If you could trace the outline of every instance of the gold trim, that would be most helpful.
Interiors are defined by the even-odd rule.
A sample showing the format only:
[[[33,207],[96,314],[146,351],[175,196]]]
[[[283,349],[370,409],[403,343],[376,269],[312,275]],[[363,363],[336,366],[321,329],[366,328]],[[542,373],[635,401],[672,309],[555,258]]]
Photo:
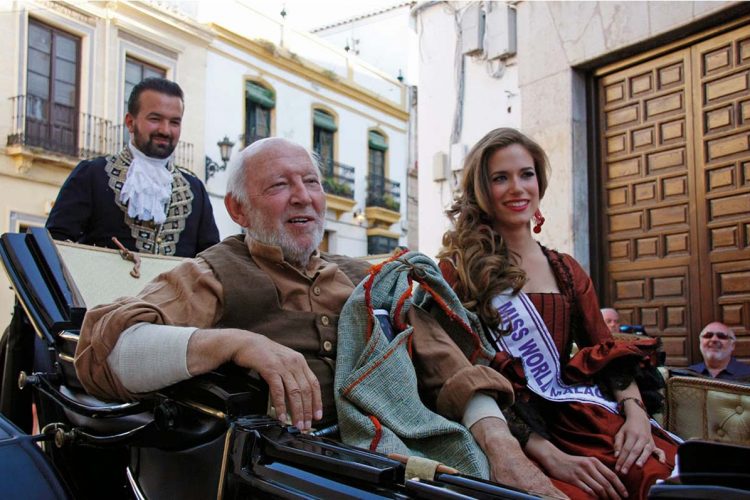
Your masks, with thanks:
[[[352,210],[356,204],[355,200],[347,198],[332,194],[326,193],[326,200],[327,208],[333,210],[336,214],[336,220],[339,220],[342,214],[348,212],[352,211]]]
[[[235,54],[224,51],[220,48],[216,47],[211,47],[211,49],[217,52],[221,52],[223,57],[230,59],[251,69],[255,69],[258,73],[290,88],[292,88],[311,96],[319,101],[326,101],[337,107],[337,109],[344,109],[360,116],[381,124],[383,126],[400,133],[406,133],[408,128],[381,121],[383,117],[378,117],[362,107],[355,107],[342,103],[292,81],[283,74],[275,74],[271,73],[259,66],[253,61],[241,58]],[[255,78],[255,76],[245,74],[244,78]],[[406,120],[401,125],[407,125]]]
[[[217,500],[222,500],[224,493],[224,487],[226,475],[226,470],[228,462],[229,448],[231,441],[231,437],[233,429],[233,426],[230,426],[225,436],[224,451],[222,459],[221,467],[220,471],[219,484],[217,495]]]
[[[224,420],[226,419],[226,415],[220,411],[199,403],[195,402],[191,400],[181,400],[180,403],[193,408],[205,414]]]
[[[60,333],[59,332],[58,337],[64,341],[78,343],[79,339],[79,335],[72,334],[68,332],[64,331]]]
[[[368,220],[372,220],[378,222],[384,222],[390,225],[398,222],[401,218],[401,213],[381,207],[373,206],[365,207],[365,215]]]
[[[60,359],[63,361],[71,363],[71,364],[74,363],[74,357],[72,357],[68,355],[61,352],[59,352],[58,355],[59,359]]]
[[[376,228],[371,228],[367,230],[367,236],[382,236],[391,238],[398,239],[400,235],[399,234],[380,227],[374,227]]]
[[[233,44],[239,48],[245,50],[254,56],[266,62],[304,78],[311,82],[321,85],[383,112],[403,121],[408,121],[409,113],[397,105],[384,101],[382,97],[352,82],[335,80],[336,76],[329,77],[330,71],[308,62],[304,62],[297,56],[275,46],[271,49],[253,40],[248,39],[212,22],[210,25],[215,31],[220,40]]]
[[[673,42],[599,68],[593,72],[595,77],[601,77],[606,75],[666,54],[689,46],[714,36],[719,35],[732,30],[750,22],[750,16],[745,16],[740,18],[700,32]]]

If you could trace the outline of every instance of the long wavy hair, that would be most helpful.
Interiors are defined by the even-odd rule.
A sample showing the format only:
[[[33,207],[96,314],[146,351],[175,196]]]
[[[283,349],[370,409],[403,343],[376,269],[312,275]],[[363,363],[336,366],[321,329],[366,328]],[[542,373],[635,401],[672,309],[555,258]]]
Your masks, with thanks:
[[[491,131],[475,144],[465,159],[461,188],[452,205],[446,212],[454,228],[443,235],[443,247],[438,255],[438,259],[446,259],[454,264],[457,274],[454,288],[465,307],[476,312],[489,328],[496,329],[501,323],[500,315],[491,305],[492,297],[511,287],[516,291],[522,288],[527,279],[524,271],[517,265],[518,255],[511,255],[503,238],[493,228],[491,184],[488,163],[492,155],[498,150],[517,144],[525,148],[533,159],[541,200],[548,185],[548,159],[542,148],[534,141],[514,128],[499,128]]]

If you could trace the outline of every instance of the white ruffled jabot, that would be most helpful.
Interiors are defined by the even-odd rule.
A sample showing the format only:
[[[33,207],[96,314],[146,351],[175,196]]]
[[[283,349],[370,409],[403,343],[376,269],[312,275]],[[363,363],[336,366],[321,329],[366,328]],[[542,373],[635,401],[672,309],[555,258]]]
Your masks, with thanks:
[[[166,219],[166,208],[171,198],[172,184],[172,174],[167,167],[170,158],[164,159],[152,158],[145,155],[135,147],[131,140],[128,145],[133,158],[130,164],[125,181],[120,194],[120,201],[128,206],[128,215],[133,218],[137,218],[142,221],[148,221],[152,220],[157,224],[163,224]]]

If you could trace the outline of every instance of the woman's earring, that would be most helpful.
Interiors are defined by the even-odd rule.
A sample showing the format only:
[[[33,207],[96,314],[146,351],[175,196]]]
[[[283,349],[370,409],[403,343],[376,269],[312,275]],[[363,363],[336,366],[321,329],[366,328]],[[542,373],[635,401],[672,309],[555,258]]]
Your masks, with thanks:
[[[533,228],[533,232],[537,234],[541,232],[541,228],[545,221],[545,219],[539,209],[537,209],[534,214],[533,217],[535,223]]]

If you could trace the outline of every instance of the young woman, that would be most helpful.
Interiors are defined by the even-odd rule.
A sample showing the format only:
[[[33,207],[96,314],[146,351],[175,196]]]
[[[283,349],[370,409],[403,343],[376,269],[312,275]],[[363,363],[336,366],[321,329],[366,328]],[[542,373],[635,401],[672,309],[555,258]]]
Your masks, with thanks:
[[[633,343],[615,342],[602,320],[592,281],[573,257],[545,248],[534,239],[544,221],[538,206],[548,186],[546,155],[539,145],[515,129],[502,128],[491,131],[475,145],[466,158],[461,192],[447,213],[455,228],[444,235],[440,267],[466,307],[480,315],[499,351],[492,365],[513,383],[516,400],[513,406],[504,410],[510,426],[526,452],[555,482],[556,486],[573,498],[645,498],[650,487],[657,479],[667,477],[673,467],[676,445],[667,434],[651,425],[640,391],[634,380],[636,371],[648,363],[648,355],[657,347],[654,339]],[[573,341],[581,350],[570,358]]]

